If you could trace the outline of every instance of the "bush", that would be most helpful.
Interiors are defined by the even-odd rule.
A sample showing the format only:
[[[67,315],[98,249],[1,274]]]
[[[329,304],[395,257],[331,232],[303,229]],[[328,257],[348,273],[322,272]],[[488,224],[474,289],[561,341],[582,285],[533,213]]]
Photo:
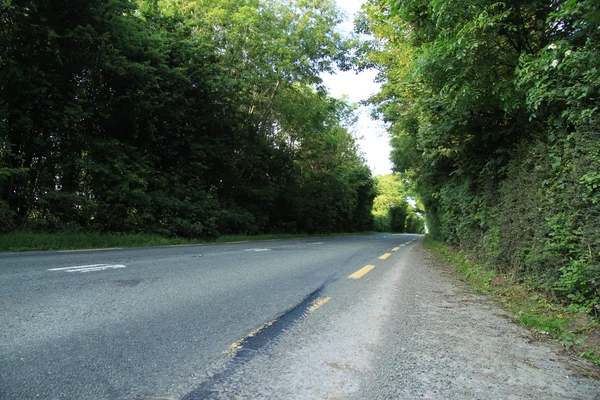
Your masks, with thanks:
[[[9,209],[8,204],[4,201],[0,200],[0,233],[8,233],[14,230],[16,226],[15,218],[15,214]]]

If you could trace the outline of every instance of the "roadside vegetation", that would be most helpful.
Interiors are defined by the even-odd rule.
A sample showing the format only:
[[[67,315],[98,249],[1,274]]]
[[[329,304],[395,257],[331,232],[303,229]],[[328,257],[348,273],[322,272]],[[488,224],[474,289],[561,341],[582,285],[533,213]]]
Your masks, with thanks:
[[[478,264],[469,259],[468,254],[452,248],[440,242],[435,241],[428,235],[425,241],[425,246],[433,251],[439,256],[454,266],[461,277],[477,291],[490,296],[513,315],[515,322],[530,329],[538,339],[550,338],[559,342],[566,350],[570,350],[589,360],[600,368],[600,319],[568,306],[565,302],[558,301],[549,294],[542,292],[527,282],[518,282],[511,276],[500,272],[495,269]],[[599,371],[581,371],[600,379]]]
[[[373,207],[374,229],[381,232],[418,233],[424,233],[425,222],[422,213],[419,209],[417,203],[410,204],[410,190],[408,190],[406,185],[397,174],[389,174],[375,176],[376,187],[375,187],[377,195],[374,200]]]
[[[180,238],[170,238],[158,235],[144,234],[128,234],[84,233],[69,233],[65,232],[55,233],[47,233],[14,232],[8,234],[0,235],[0,251],[5,252],[56,250],[103,249],[129,247],[137,247],[171,245],[189,244],[198,243],[192,239]]]
[[[342,18],[333,1],[201,0],[194,1],[158,0],[10,1],[0,1],[0,234],[27,232],[3,238],[27,237],[28,233],[51,249],[51,234],[64,239],[64,246],[87,246],[96,242],[119,247],[125,242],[178,243],[198,238],[209,240],[224,235],[293,234],[365,231],[373,228],[371,212],[375,183],[350,131],[354,118],[354,105],[328,96],[319,74],[350,68],[354,39],[343,37],[335,28]]]
[[[461,250],[479,265],[484,265],[500,276],[543,292],[565,305],[571,314],[600,315],[600,151],[599,131],[600,121],[600,0],[490,1],[369,0],[357,25],[357,30],[374,36],[362,46],[362,67],[378,66],[383,89],[370,99],[389,126],[395,171],[412,184],[425,210],[427,226],[432,237]],[[544,329],[565,329],[566,323],[553,318]]]
[[[212,243],[235,242],[300,238],[317,238],[322,237],[376,234],[378,232],[367,232],[314,234],[272,234],[250,235],[224,235],[213,239],[201,238],[192,238],[170,237],[147,234],[132,234],[120,233],[114,234],[85,232],[81,233],[69,233],[65,232],[55,233],[44,233],[16,232],[0,235],[0,252],[44,251],[49,250],[77,250],[123,248],[201,244]]]

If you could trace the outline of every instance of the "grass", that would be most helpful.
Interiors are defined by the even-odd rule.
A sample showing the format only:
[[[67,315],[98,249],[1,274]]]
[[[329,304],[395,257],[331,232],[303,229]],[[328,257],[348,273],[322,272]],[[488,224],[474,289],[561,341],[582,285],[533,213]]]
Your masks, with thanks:
[[[490,296],[498,302],[507,310],[512,313],[517,323],[528,328],[539,338],[549,337],[559,342],[565,349],[577,351],[579,355],[589,360],[600,368],[600,325],[598,320],[584,313],[575,313],[566,306],[553,300],[546,294],[535,290],[517,282],[509,276],[501,274],[490,268],[471,262],[464,253],[454,250],[442,243],[434,241],[426,236],[425,246],[433,251],[446,261],[456,266],[458,272],[476,291]]]
[[[68,250],[125,247],[137,247],[171,245],[184,244],[191,244],[199,241],[186,239],[170,238],[156,235],[142,234],[112,234],[90,233],[60,233],[54,234],[19,232],[6,234],[0,236],[0,251],[7,252],[33,251],[50,250]]]
[[[199,239],[171,238],[157,235],[143,234],[113,234],[91,233],[59,233],[53,234],[22,232],[13,233],[0,235],[0,252],[44,251],[49,250],[68,250],[114,248],[147,247],[158,246],[229,242],[235,242],[253,240],[262,240],[285,239],[304,237],[317,237],[347,235],[360,235],[375,234],[379,232],[368,232],[337,234],[321,234],[317,235],[297,234],[270,234],[249,236],[245,235],[230,235],[222,236],[213,240]]]

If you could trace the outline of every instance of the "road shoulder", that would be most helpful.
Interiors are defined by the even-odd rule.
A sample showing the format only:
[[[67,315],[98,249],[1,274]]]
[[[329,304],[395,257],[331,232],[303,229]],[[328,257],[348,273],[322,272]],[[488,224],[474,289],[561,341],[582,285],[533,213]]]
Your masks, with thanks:
[[[362,381],[361,389],[353,398],[436,398],[571,399],[600,399],[600,381],[577,375],[573,363],[582,362],[569,359],[552,343],[544,343],[534,340],[529,332],[513,323],[511,315],[500,308],[485,296],[476,294],[465,284],[456,279],[454,273],[419,244],[411,249],[412,263],[394,289],[394,302],[397,306],[383,329],[379,347],[373,351],[386,356],[380,357]]]

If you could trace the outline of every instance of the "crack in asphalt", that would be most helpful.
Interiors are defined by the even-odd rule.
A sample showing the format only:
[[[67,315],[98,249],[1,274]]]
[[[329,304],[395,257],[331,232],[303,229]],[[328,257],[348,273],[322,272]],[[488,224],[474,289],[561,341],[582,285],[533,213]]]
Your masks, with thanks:
[[[299,320],[306,316],[314,302],[319,298],[321,293],[326,286],[336,281],[337,278],[330,277],[319,287],[310,293],[297,304],[281,314],[271,323],[265,325],[253,335],[246,337],[239,342],[239,347],[236,347],[232,358],[226,365],[223,370],[203,382],[199,386],[182,397],[182,400],[193,400],[217,398],[220,393],[217,388],[229,377],[233,375],[241,366],[252,359],[259,351],[264,349],[274,342],[277,337],[284,333],[289,329]]]

